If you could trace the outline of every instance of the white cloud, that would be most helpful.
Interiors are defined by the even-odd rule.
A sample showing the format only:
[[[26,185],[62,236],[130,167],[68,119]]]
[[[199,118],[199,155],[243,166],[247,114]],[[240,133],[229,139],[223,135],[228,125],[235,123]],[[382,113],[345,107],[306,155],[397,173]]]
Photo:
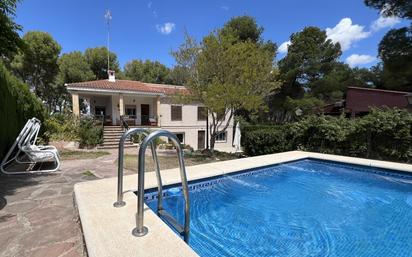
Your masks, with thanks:
[[[288,49],[288,47],[291,43],[291,41],[285,41],[287,42],[283,42],[278,48],[278,52],[281,53],[287,53]]]
[[[352,20],[349,18],[344,18],[333,28],[326,28],[326,33],[329,39],[331,39],[334,43],[339,42],[341,46],[342,51],[346,51],[351,47],[354,42],[364,39],[370,36],[372,32],[364,31],[364,27],[356,24],[352,24]]]
[[[221,6],[220,8],[225,11],[228,11],[229,9],[229,7],[227,6]]]
[[[352,67],[367,64],[373,62],[376,60],[376,57],[369,55],[363,55],[353,54],[346,58],[346,63],[350,66]]]
[[[158,16],[156,11],[154,9],[152,12],[154,18],[157,18]]]
[[[148,8],[151,9],[153,3],[152,2],[151,0],[147,5]]]
[[[393,16],[389,17],[384,17],[381,13],[380,17],[371,24],[371,30],[375,32],[380,30],[384,28],[390,28],[397,24],[401,22],[401,20],[397,17]]]
[[[162,34],[167,35],[171,33],[175,28],[176,27],[175,23],[168,22],[161,25],[156,25],[156,29]]]

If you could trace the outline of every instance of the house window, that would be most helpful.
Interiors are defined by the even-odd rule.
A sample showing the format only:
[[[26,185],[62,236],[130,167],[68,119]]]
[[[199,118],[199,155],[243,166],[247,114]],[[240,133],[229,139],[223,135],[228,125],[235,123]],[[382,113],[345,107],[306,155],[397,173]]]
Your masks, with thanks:
[[[171,120],[174,121],[182,121],[182,106],[172,105],[171,108]]]
[[[126,106],[125,110],[125,114],[130,117],[133,118],[131,117],[136,117],[136,106]]]
[[[216,135],[216,142],[226,142],[227,138],[227,132],[225,131],[223,132],[219,133],[221,134]]]
[[[95,109],[95,115],[98,116],[104,116],[106,112],[105,111],[105,107],[103,106],[96,106]]]
[[[207,111],[206,107],[201,107],[199,106],[197,110],[197,113],[198,121],[205,121],[207,118]]]
[[[179,140],[181,144],[184,144],[185,136],[185,134],[183,133],[178,132],[180,133],[174,133]],[[169,139],[168,138],[168,143],[172,143],[173,142]]]

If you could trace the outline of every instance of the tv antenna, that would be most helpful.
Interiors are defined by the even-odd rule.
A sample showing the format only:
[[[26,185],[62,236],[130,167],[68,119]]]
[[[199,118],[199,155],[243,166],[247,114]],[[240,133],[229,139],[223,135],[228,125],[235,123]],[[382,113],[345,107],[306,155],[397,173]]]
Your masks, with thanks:
[[[110,35],[110,23],[112,19],[111,11],[108,9],[106,12],[105,16],[104,16],[106,20],[107,24],[107,72],[109,72],[110,68]]]

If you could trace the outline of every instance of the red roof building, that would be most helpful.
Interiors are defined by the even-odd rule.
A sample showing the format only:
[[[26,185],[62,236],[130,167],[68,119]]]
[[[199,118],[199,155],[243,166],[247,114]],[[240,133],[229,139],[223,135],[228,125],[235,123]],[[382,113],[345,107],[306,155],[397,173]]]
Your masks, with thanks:
[[[411,93],[407,92],[396,91],[376,89],[366,88],[352,87],[348,87],[346,95],[345,112],[350,113],[352,117],[367,114],[371,108],[375,107],[379,108],[384,107],[394,107],[406,109],[412,111],[412,107],[408,102],[407,95]]]
[[[66,84],[66,87],[70,90],[95,91],[104,92],[131,93],[138,93],[158,95],[170,95],[178,93],[184,93],[188,90],[183,86],[170,85],[160,84],[146,83],[138,81],[126,80],[121,80],[117,79],[112,81],[106,80],[101,80],[81,82],[75,83]]]

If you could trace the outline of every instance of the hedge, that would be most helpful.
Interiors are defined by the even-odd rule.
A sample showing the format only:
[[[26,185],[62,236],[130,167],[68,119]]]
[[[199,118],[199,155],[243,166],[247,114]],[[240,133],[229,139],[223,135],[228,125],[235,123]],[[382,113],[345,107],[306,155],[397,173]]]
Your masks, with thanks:
[[[28,119],[35,117],[43,121],[46,114],[42,103],[34,94],[30,92],[29,87],[14,76],[7,70],[4,64],[0,62],[0,141],[0,158],[1,160],[13,143]]]
[[[297,122],[282,125],[264,126],[246,126],[243,128],[242,143],[246,154],[251,156],[295,150],[301,150],[360,157],[394,161],[408,162],[412,162],[412,151],[411,147],[412,141],[412,114],[404,110],[384,108],[380,110],[376,109],[372,110],[371,113],[361,118],[349,119],[343,117],[321,116],[309,116]]]
[[[103,143],[103,129],[100,123],[94,119],[90,117],[84,117],[80,119],[80,122],[78,130],[78,134],[80,147],[88,147],[86,148],[94,147],[99,144]]]

